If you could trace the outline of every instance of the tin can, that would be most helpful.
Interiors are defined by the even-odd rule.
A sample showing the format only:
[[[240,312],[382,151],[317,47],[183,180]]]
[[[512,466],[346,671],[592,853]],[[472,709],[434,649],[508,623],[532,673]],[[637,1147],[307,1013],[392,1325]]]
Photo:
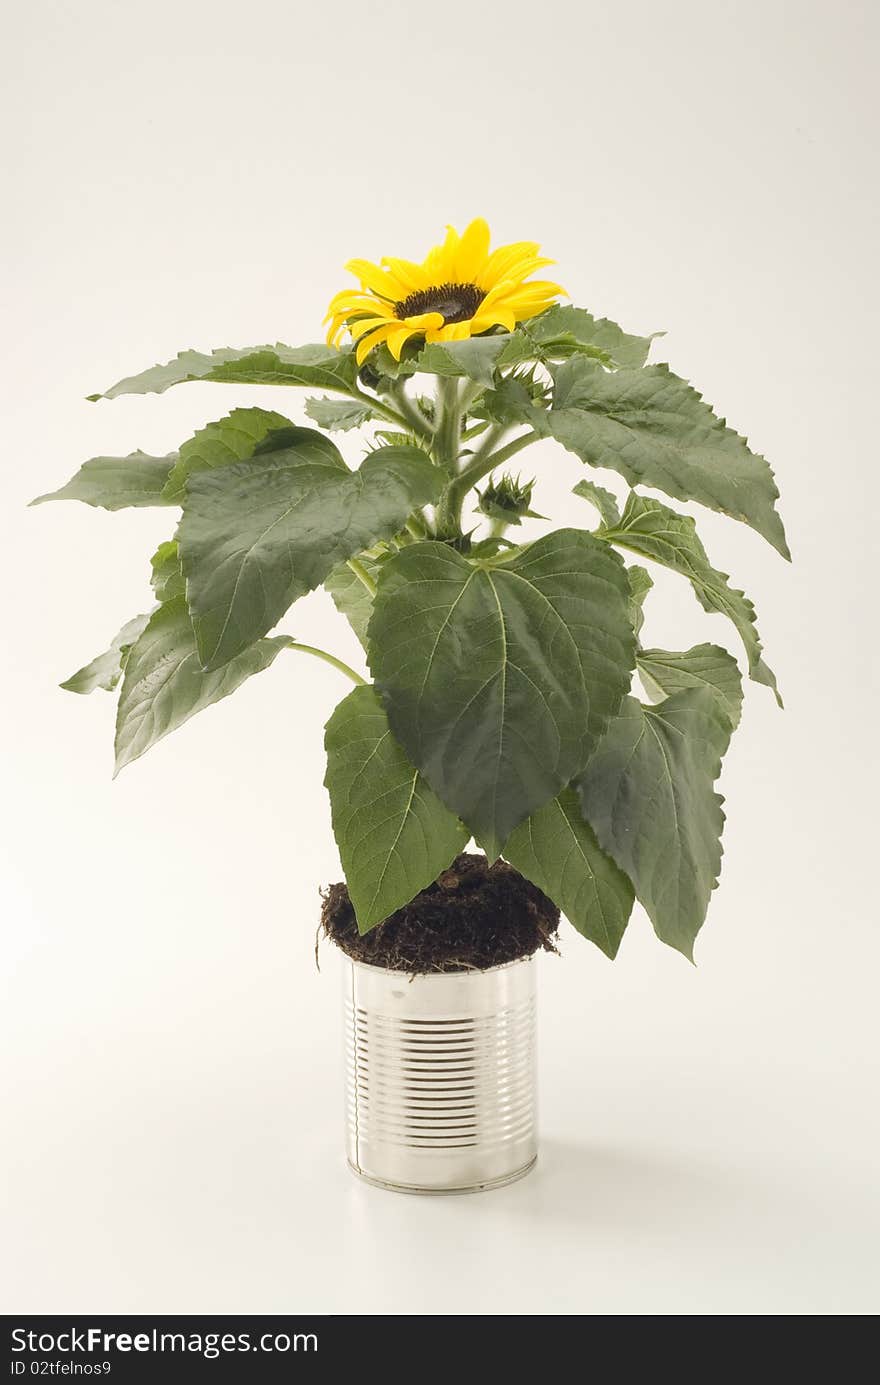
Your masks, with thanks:
[[[414,976],[344,959],[344,1003],[346,1051],[346,1138],[348,1162],[355,1173],[370,1182],[395,1191],[418,1193],[474,1192],[507,1184],[529,1172],[537,1157],[536,1104],[536,993],[533,957],[486,970]]]

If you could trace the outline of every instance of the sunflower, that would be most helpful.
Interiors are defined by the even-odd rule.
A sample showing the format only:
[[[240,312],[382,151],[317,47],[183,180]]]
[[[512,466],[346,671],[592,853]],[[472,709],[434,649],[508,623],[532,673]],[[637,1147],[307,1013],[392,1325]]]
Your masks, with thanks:
[[[325,321],[330,323],[327,341],[337,345],[346,328],[357,343],[356,359],[360,366],[373,348],[384,342],[397,361],[408,338],[421,337],[430,342],[462,340],[500,327],[512,332],[517,323],[544,311],[564,290],[552,281],[525,280],[539,268],[554,262],[539,256],[539,246],[532,242],[518,242],[489,251],[490,231],[485,219],[474,219],[461,236],[450,226],[444,242],[431,250],[421,265],[397,258],[383,258],[380,265],[361,259],[350,260],[345,267],[360,280],[360,289],[343,290],[332,298]]]

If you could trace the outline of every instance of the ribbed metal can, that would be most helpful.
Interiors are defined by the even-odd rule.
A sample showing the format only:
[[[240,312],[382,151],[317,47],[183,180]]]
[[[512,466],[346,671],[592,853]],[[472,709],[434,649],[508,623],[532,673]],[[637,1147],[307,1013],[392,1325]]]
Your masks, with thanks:
[[[536,1003],[535,964],[532,958],[481,971],[413,976],[344,959],[344,1001],[346,1064],[346,1140],[349,1165],[362,1178],[392,1190],[416,1193],[472,1192],[506,1184],[528,1172],[537,1157],[536,1100]]]

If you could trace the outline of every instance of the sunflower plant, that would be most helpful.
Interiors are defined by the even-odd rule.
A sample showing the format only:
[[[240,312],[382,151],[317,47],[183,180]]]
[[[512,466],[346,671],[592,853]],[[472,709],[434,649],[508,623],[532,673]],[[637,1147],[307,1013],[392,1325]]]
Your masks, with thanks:
[[[370,930],[432,883],[473,837],[491,859],[502,856],[552,898],[577,929],[613,958],[637,897],[661,940],[690,956],[721,866],[722,800],[713,787],[742,703],[737,660],[714,642],[679,651],[647,647],[642,638],[643,603],[652,583],[646,563],[669,568],[690,583],[704,610],[726,616],[740,641],[751,678],[779,692],[762,654],[752,603],[710,562],[693,519],[645,490],[705,506],[751,526],[788,558],[772,471],[683,378],[647,359],[652,341],[561,301],[561,286],[533,276],[549,263],[531,241],[491,249],[488,226],[477,219],[460,236],[454,229],[422,260],[350,261],[354,282],[330,300],[327,344],[186,351],[91,398],[159,392],[189,380],[306,388],[308,428],[278,412],[242,406],[198,430],[172,454],[92,458],[49,499],[71,498],[111,510],[152,505],[181,511],[175,530],[150,559],[154,605],[126,622],[105,651],[61,684],[70,691],[117,690],[116,761],[118,771],[192,716],[292,650],[326,660],[356,685],[332,712],[326,728],[327,776],[334,830],[360,930]],[[526,447],[551,438],[587,465],[562,526],[525,541],[518,537],[535,485],[505,469]],[[333,653],[273,632],[296,599],[323,585],[364,646],[371,682]],[[352,470],[329,435],[367,429],[367,454]],[[624,504],[592,478],[596,468],[616,472],[629,486]]]

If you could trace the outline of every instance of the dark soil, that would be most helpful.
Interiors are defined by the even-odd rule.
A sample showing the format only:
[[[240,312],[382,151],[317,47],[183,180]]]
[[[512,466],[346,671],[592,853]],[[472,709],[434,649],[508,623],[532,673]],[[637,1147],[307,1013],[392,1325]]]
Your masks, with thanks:
[[[336,883],[323,892],[322,923],[323,933],[353,959],[376,966],[415,974],[482,970],[530,956],[541,948],[554,953],[560,911],[540,890],[502,860],[489,867],[485,855],[464,853],[433,883],[406,905],[365,935],[359,935],[346,884]]]

